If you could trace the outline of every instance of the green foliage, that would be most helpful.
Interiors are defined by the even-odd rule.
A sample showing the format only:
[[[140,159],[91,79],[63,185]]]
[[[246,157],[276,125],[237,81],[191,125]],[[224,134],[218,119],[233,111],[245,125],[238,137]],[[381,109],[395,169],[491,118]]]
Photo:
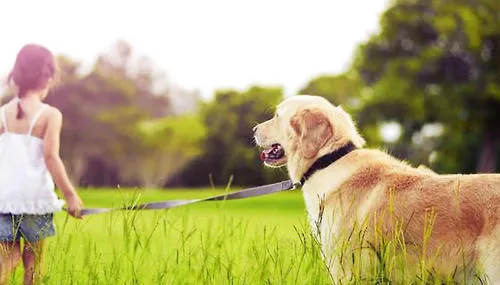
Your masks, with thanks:
[[[123,162],[122,169],[122,175],[127,179],[135,178],[139,180],[141,185],[148,187],[162,187],[170,177],[178,172],[188,163],[197,156],[201,154],[204,140],[207,132],[205,126],[197,116],[189,115],[183,116],[169,117],[139,122],[137,126],[136,144],[134,146],[134,151],[128,155],[121,158]]]
[[[170,103],[171,94],[153,88],[153,84],[159,80],[147,60],[136,62],[132,57],[132,48],[125,43],[118,42],[110,52],[101,55],[90,72],[81,75],[78,64],[65,57],[58,57],[62,77],[60,86],[52,91],[47,101],[61,110],[64,117],[62,137],[62,156],[74,181],[83,185],[134,185],[154,187],[163,186],[164,182],[188,161],[200,153],[200,145],[205,132],[197,119],[184,116],[173,117],[174,111]],[[166,162],[177,161],[174,167],[155,167],[155,162],[161,159]],[[145,131],[141,125],[155,127],[150,131]]]
[[[272,117],[275,107],[283,98],[281,88],[268,88],[254,86],[243,92],[232,90],[223,90],[216,92],[213,100],[203,105],[200,112],[207,129],[207,137],[204,147],[204,154],[192,163],[184,173],[182,179],[184,185],[194,186],[207,185],[212,182],[217,185],[225,185],[233,177],[233,182],[239,185],[255,185],[273,182],[280,178],[284,178],[284,170],[271,171],[263,166],[259,159],[259,150],[254,146],[252,127]]]
[[[480,171],[495,171],[494,154],[500,138],[496,125],[499,119],[500,103],[497,87],[500,81],[498,50],[500,46],[500,26],[497,1],[488,0],[472,1],[436,1],[430,0],[408,1],[401,0],[394,2],[381,18],[381,31],[370,38],[367,42],[360,46],[355,57],[353,67],[371,90],[372,96],[364,98],[359,116],[361,125],[366,128],[368,123],[377,124],[382,121],[393,120],[400,122],[403,128],[403,133],[397,145],[408,153],[412,148],[417,152],[425,151],[422,146],[414,142],[414,137],[420,135],[426,124],[439,123],[445,127],[445,134],[429,150],[435,148],[440,149],[433,164],[438,171],[449,172],[473,172],[476,168]],[[420,161],[412,160],[417,163],[428,163],[423,155]],[[474,159],[470,159],[470,153],[477,155]]]
[[[351,72],[338,75],[323,75],[313,79],[304,87],[299,92],[299,94],[305,94],[316,95],[324,97],[334,104],[337,105],[342,105],[346,111],[354,111],[359,106],[362,89],[362,84],[356,74]]]
[[[139,135],[145,147],[162,148],[169,151],[184,151],[188,153],[200,153],[199,145],[203,142],[207,132],[206,127],[197,116],[191,115],[186,115],[184,116],[168,117],[160,119],[146,121],[139,123]]]

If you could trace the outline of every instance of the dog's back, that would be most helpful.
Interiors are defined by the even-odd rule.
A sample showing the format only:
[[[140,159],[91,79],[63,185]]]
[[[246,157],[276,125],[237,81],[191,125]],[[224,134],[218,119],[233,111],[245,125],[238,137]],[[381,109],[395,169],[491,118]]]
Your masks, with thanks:
[[[429,270],[447,276],[460,274],[466,270],[470,271],[480,264],[493,281],[500,267],[491,265],[500,263],[500,174],[450,175],[439,175],[432,171],[412,167],[379,150],[361,149],[350,154],[333,167],[340,169],[351,167],[357,168],[330,196],[325,205],[325,213],[331,210],[337,210],[350,203],[352,207],[343,213],[342,227],[352,226],[355,220],[358,225],[365,223],[367,231],[365,238],[371,246],[377,247],[381,234],[386,241],[397,239],[404,242],[404,246],[409,259],[417,262],[425,262]],[[331,170],[331,177],[334,181],[340,172]]]
[[[446,275],[452,275],[454,271],[467,270],[478,265],[487,272],[490,279],[500,282],[498,278],[500,271],[500,174],[448,175],[439,175],[433,172],[412,167],[380,152],[369,154],[370,150],[363,150],[357,160],[369,163],[352,176],[353,181],[362,181],[369,191],[379,191],[376,199],[372,197],[372,203],[360,202],[361,212],[369,214],[362,219],[369,220],[376,216],[383,232],[390,238],[397,231],[401,232],[406,244],[406,250],[422,262],[423,256],[436,272]],[[351,184],[349,191],[354,191]],[[366,206],[371,209],[361,209]],[[367,156],[364,160],[363,153]],[[374,185],[369,185],[371,180]]]

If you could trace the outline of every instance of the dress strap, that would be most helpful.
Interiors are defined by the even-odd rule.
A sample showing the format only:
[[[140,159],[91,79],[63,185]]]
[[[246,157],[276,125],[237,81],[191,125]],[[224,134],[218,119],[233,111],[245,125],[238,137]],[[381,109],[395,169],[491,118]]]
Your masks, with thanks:
[[[47,105],[45,104],[43,104],[34,116],[30,124],[28,132],[28,135],[32,135],[33,128],[34,128],[40,116]]]
[[[3,106],[0,111],[1,113],[2,121],[4,129],[4,132],[8,132],[7,122],[5,112],[5,106]]]

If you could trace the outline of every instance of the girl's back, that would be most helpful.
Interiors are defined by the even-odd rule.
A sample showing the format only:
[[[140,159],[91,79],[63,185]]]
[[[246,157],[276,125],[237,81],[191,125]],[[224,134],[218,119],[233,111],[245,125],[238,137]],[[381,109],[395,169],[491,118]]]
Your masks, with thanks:
[[[44,132],[47,122],[48,116],[48,112],[41,109],[49,106],[43,103],[35,102],[31,102],[28,100],[22,100],[23,115],[21,118],[17,118],[17,104],[21,99],[16,98],[1,107],[5,111],[4,115],[8,125],[8,132],[16,134],[28,134],[31,123],[36,120],[36,124],[33,126],[32,135],[40,139],[43,139]],[[2,115],[2,124],[0,127],[1,133],[5,132]],[[40,116],[36,119],[35,116]]]
[[[16,104],[20,104],[16,99],[0,108],[1,133],[0,138],[0,187],[0,212],[18,214],[22,213],[37,214],[44,214],[60,210],[64,202],[58,199],[54,192],[54,183],[45,163],[43,153],[43,138],[47,123],[49,109],[46,104],[25,102],[23,110],[24,115],[21,119],[16,119]]]

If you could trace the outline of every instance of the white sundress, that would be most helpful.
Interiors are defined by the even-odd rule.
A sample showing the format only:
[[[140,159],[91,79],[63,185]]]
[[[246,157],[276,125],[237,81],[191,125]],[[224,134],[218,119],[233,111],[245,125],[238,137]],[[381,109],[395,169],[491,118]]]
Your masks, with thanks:
[[[43,155],[43,140],[32,135],[32,131],[38,119],[47,105],[42,103],[42,107],[37,112],[30,123],[29,129],[26,134],[13,133],[9,132],[8,126],[5,114],[5,107],[2,107],[0,111],[4,130],[0,137],[0,213],[21,214],[44,214],[53,213],[61,210],[65,202],[59,199],[54,191],[54,183],[46,165]]]

